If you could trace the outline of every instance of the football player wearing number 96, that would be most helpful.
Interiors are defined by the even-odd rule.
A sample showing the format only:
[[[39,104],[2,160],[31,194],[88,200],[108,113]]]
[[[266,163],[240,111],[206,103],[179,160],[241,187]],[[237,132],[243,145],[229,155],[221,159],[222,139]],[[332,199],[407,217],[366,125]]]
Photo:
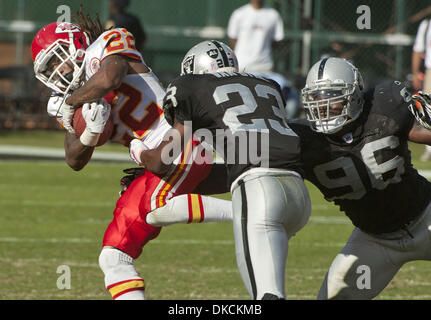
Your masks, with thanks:
[[[48,113],[58,119],[67,130],[65,139],[66,163],[75,170],[82,170],[91,159],[99,134],[103,129],[108,118],[96,115],[109,115],[109,107],[100,99],[104,98],[109,102],[115,127],[110,140],[123,144],[127,149],[135,136],[149,147],[156,147],[170,126],[166,121],[161,107],[165,91],[156,76],[145,63],[141,55],[135,48],[133,35],[124,28],[117,28],[105,31],[97,19],[85,18],[81,10],[78,14],[78,25],[70,23],[51,23],[41,29],[36,35],[32,44],[32,53],[36,77],[56,93],[48,102]],[[184,151],[180,162],[174,163],[164,175],[157,176],[146,170],[126,171],[132,173],[122,179],[123,192],[116,205],[114,216],[105,233],[99,263],[104,275],[105,285],[114,299],[144,299],[144,281],[134,268],[133,260],[139,257],[145,244],[157,237],[161,230],[160,225],[178,222],[186,223],[231,220],[231,201],[198,195],[227,192],[223,183],[205,183],[213,177],[223,180],[225,169],[218,171],[210,158],[196,160],[196,154]],[[75,136],[71,123],[75,107],[89,103],[83,112],[92,116],[84,116],[87,127],[79,139]],[[148,212],[166,205],[167,209],[160,224],[156,216],[151,225],[146,222]],[[189,143],[196,147],[200,144],[192,139]]]
[[[169,165],[163,157],[164,148],[171,149],[173,144],[178,142],[183,144],[188,131],[195,133],[212,146],[223,158],[228,170],[228,184],[232,193],[233,223],[237,263],[244,283],[252,299],[285,299],[285,270],[289,239],[305,225],[310,215],[311,205],[308,192],[301,177],[299,138],[285,123],[284,101],[278,84],[270,80],[243,73],[238,73],[238,65],[234,52],[222,42],[210,40],[196,44],[186,55],[181,66],[183,75],[173,81],[169,86],[163,105],[166,118],[173,127],[171,135],[155,149],[142,151],[139,158],[148,169],[160,174],[166,171]],[[255,150],[260,157],[256,159],[252,156]]]
[[[400,82],[390,81],[378,84],[365,92],[362,77],[357,68],[344,59],[330,57],[318,61],[309,71],[302,94],[303,103],[308,119],[294,120],[288,123],[301,139],[301,154],[306,178],[318,187],[328,201],[333,201],[350,219],[355,227],[345,246],[335,258],[331,265],[318,294],[318,299],[370,299],[376,297],[388,284],[404,263],[415,260],[431,260],[431,184],[412,167],[408,141],[431,144],[431,134],[425,135],[414,129],[415,120],[430,129],[431,106],[429,96],[422,93],[412,97]]]

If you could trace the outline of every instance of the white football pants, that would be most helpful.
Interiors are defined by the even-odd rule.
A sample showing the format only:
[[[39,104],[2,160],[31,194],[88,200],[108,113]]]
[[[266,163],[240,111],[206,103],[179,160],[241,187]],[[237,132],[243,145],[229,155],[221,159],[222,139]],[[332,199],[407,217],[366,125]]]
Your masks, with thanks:
[[[311,206],[309,195],[302,178],[283,170],[279,170],[285,173],[267,174],[247,174],[235,184],[232,191],[233,223],[237,262],[242,279],[252,299],[285,298],[285,270],[288,251],[288,239],[301,229],[307,222],[310,216]]]
[[[385,288],[404,263],[416,260],[431,260],[431,203],[421,216],[413,221],[406,227],[408,231],[402,229],[393,233],[378,235],[370,235],[355,227],[346,245],[336,257],[331,265],[318,294],[318,299],[371,299],[375,297]]]

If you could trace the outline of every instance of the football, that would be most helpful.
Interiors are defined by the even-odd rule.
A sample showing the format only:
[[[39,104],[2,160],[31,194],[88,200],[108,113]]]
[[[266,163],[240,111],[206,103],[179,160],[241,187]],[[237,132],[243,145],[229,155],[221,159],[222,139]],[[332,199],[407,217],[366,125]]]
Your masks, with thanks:
[[[86,127],[86,124],[85,120],[82,115],[82,106],[75,111],[72,124],[75,131],[77,137],[78,137],[82,134]],[[103,132],[99,137],[96,147],[104,145],[111,137],[113,132],[114,127],[112,114],[111,114],[106,124]]]

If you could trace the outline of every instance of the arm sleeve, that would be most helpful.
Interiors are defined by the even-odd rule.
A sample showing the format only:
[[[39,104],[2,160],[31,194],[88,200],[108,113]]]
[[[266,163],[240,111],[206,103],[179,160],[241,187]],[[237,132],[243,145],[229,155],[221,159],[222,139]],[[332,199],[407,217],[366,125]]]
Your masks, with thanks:
[[[428,24],[427,20],[423,20],[420,24],[418,29],[415,41],[413,48],[413,51],[418,52],[425,52],[425,35]]]

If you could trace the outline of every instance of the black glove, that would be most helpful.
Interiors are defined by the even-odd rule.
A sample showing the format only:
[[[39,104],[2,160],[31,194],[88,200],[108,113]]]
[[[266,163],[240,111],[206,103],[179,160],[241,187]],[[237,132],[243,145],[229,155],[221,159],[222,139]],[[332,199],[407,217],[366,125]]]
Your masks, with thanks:
[[[431,96],[428,94],[421,91],[416,92],[418,93],[411,95],[412,101],[408,108],[413,114],[420,125],[429,130],[431,130]]]
[[[123,172],[128,175],[122,177],[120,181],[121,190],[119,191],[120,196],[124,193],[133,181],[140,176],[144,175],[145,171],[145,168],[141,167],[135,167],[137,168],[132,168],[124,169]]]

